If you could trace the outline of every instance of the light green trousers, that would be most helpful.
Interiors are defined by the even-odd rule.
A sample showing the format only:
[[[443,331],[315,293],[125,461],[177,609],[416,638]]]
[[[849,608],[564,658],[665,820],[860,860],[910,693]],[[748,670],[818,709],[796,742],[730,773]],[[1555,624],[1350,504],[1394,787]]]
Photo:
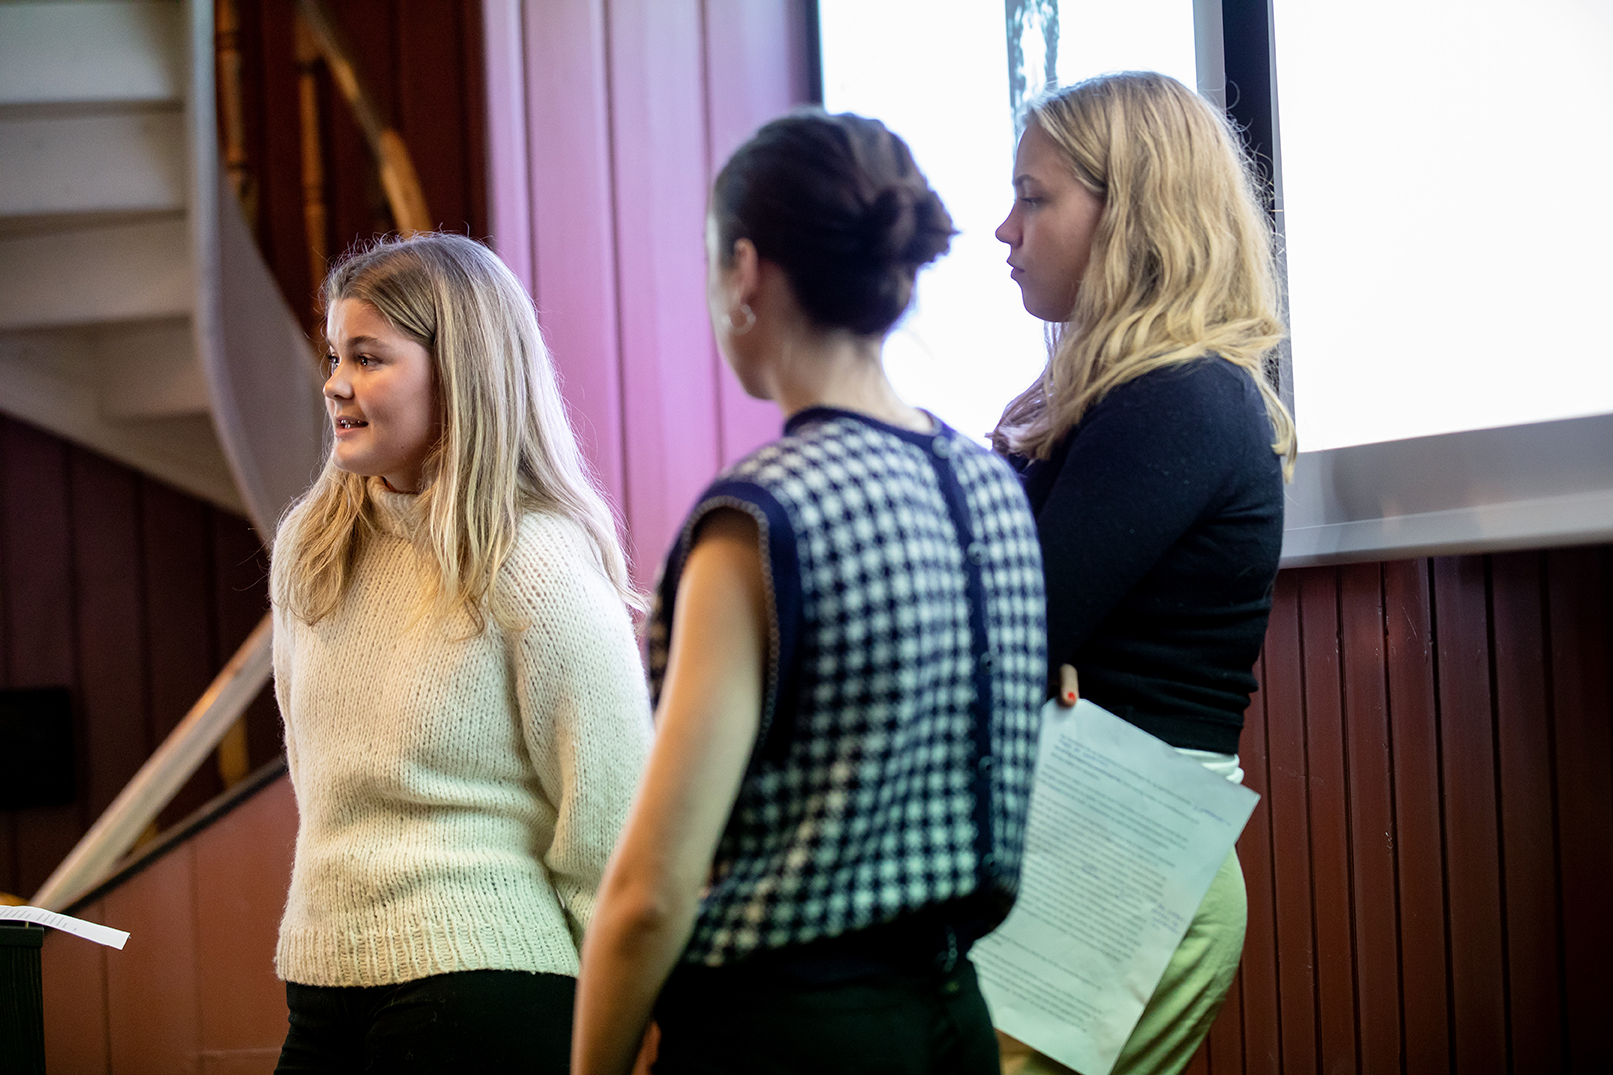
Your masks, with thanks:
[[[1234,849],[1222,863],[1177,950],[1173,954],[1161,979],[1113,1068],[1114,1075],[1174,1075],[1186,1067],[1217,1016],[1238,968],[1245,934],[1247,907],[1244,878]],[[1069,1075],[1073,1070],[998,1032],[1003,1075]]]

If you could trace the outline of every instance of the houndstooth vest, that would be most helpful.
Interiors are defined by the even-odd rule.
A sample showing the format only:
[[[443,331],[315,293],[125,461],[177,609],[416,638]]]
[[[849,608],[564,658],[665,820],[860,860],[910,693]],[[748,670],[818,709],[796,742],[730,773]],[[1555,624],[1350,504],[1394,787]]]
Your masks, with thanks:
[[[717,854],[685,960],[719,966],[755,952],[847,934],[944,901],[968,899],[988,928],[1007,914],[1017,888],[1041,703],[1045,696],[1045,598],[1038,535],[1020,484],[1008,465],[947,428],[921,435],[852,413],[816,407],[792,417],[782,439],[758,450],[714,481],[691,512],[666,562],[650,624],[651,689],[660,696],[678,582],[700,521],[718,507],[742,509],[758,522],[770,609],[770,641],[764,706],[758,738]]]

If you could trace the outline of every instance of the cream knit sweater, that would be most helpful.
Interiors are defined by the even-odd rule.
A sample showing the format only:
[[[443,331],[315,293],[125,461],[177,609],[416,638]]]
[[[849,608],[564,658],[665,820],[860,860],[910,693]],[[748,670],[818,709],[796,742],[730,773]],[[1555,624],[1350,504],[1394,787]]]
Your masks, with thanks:
[[[461,970],[511,969],[576,975],[580,939],[650,746],[648,693],[628,613],[596,561],[580,527],[550,514],[529,514],[491,596],[529,626],[509,633],[489,617],[487,630],[471,638],[469,617],[448,625],[411,616],[430,574],[406,537],[417,500],[370,483],[384,535],[367,541],[340,609],[312,626],[275,607],[273,657],[276,696],[284,719],[289,768],[300,816],[292,878],[275,957],[280,978],[312,986],[373,986]]]

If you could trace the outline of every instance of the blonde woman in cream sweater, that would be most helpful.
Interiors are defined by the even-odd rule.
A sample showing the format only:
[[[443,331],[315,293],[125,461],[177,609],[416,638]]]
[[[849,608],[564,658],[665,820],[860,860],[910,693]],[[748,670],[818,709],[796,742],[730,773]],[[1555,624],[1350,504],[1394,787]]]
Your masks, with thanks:
[[[426,234],[377,244],[338,264],[324,285],[329,353],[324,395],[336,442],[324,471],[279,527],[272,566],[275,683],[300,819],[293,873],[278,944],[277,971],[287,984],[290,1025],[277,1072],[565,1071],[580,940],[650,743],[649,704],[628,609],[638,607],[610,511],[584,471],[529,299],[508,269],[484,247],[459,235]]]

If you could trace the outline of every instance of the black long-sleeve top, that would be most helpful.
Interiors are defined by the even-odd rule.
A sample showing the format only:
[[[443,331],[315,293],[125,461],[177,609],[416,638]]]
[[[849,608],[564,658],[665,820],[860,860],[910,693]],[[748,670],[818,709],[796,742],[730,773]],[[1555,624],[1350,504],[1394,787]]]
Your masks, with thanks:
[[[1280,458],[1271,449],[1272,429],[1260,394],[1249,372],[1213,355],[1144,375],[1114,389],[1089,410],[1045,462],[1012,457],[1037,518],[1047,581],[1050,672],[1069,662],[1079,671],[1082,695],[1174,746],[1235,754],[1250,693],[1257,685],[1251,671],[1263,642],[1282,540],[1283,500]]]

